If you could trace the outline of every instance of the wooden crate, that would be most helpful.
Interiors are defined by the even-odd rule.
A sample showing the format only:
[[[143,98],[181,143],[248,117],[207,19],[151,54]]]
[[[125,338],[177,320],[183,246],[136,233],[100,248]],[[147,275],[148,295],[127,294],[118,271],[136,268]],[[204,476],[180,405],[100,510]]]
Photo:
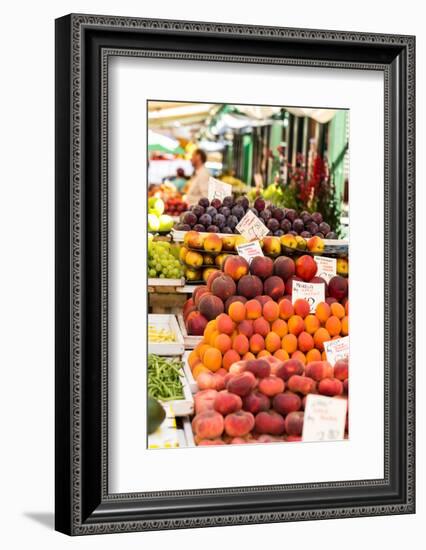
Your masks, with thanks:
[[[174,292],[160,293],[154,292],[148,294],[148,300],[149,310],[151,313],[166,314],[173,314],[177,315],[182,313],[183,306],[187,299],[186,294],[181,294]]]

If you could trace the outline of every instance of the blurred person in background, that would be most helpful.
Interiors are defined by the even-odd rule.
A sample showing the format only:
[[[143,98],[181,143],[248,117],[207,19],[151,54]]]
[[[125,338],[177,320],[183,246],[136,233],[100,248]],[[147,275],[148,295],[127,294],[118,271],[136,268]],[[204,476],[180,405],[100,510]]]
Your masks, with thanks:
[[[199,199],[203,197],[207,197],[208,191],[208,183],[210,176],[210,174],[205,165],[207,158],[205,151],[201,149],[196,149],[192,155],[191,162],[194,168],[194,173],[187,185],[187,193],[186,200],[191,205],[198,203]]]
[[[169,179],[169,180],[176,188],[180,193],[182,193],[185,186],[186,186],[188,179],[185,175],[185,170],[181,167],[177,169],[176,174],[175,176]]]

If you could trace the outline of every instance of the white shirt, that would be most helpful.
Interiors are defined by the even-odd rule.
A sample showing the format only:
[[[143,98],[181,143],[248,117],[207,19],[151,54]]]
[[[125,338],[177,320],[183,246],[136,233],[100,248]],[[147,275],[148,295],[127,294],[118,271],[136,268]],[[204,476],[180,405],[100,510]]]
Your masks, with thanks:
[[[197,204],[200,198],[207,197],[208,191],[208,183],[210,176],[210,174],[203,164],[203,166],[196,170],[189,183],[189,190],[187,196],[187,201],[190,205]]]

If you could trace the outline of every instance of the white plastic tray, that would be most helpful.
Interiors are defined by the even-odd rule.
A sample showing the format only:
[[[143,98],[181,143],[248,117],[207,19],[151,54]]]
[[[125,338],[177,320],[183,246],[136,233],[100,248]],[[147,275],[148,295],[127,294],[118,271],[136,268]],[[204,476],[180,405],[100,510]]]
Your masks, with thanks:
[[[148,341],[148,352],[158,355],[167,356],[171,356],[182,355],[184,352],[185,346],[183,337],[177,321],[175,315],[167,314],[148,314],[148,324],[156,326],[159,329],[165,329],[174,332],[175,336],[175,342],[154,342]]]
[[[182,360],[184,365],[183,367],[187,382],[192,393],[193,394],[195,394],[198,390],[198,386],[196,381],[193,376],[191,369],[188,362],[189,353],[191,352],[187,351],[186,351],[182,357]]]

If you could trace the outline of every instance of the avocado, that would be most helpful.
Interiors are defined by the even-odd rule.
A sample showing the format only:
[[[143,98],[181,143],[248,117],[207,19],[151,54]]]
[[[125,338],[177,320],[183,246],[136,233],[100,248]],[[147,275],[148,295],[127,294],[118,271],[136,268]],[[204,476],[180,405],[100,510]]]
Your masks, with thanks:
[[[152,434],[161,424],[164,420],[166,415],[165,411],[161,404],[156,400],[149,396],[148,395],[147,418],[147,426],[148,434]]]

